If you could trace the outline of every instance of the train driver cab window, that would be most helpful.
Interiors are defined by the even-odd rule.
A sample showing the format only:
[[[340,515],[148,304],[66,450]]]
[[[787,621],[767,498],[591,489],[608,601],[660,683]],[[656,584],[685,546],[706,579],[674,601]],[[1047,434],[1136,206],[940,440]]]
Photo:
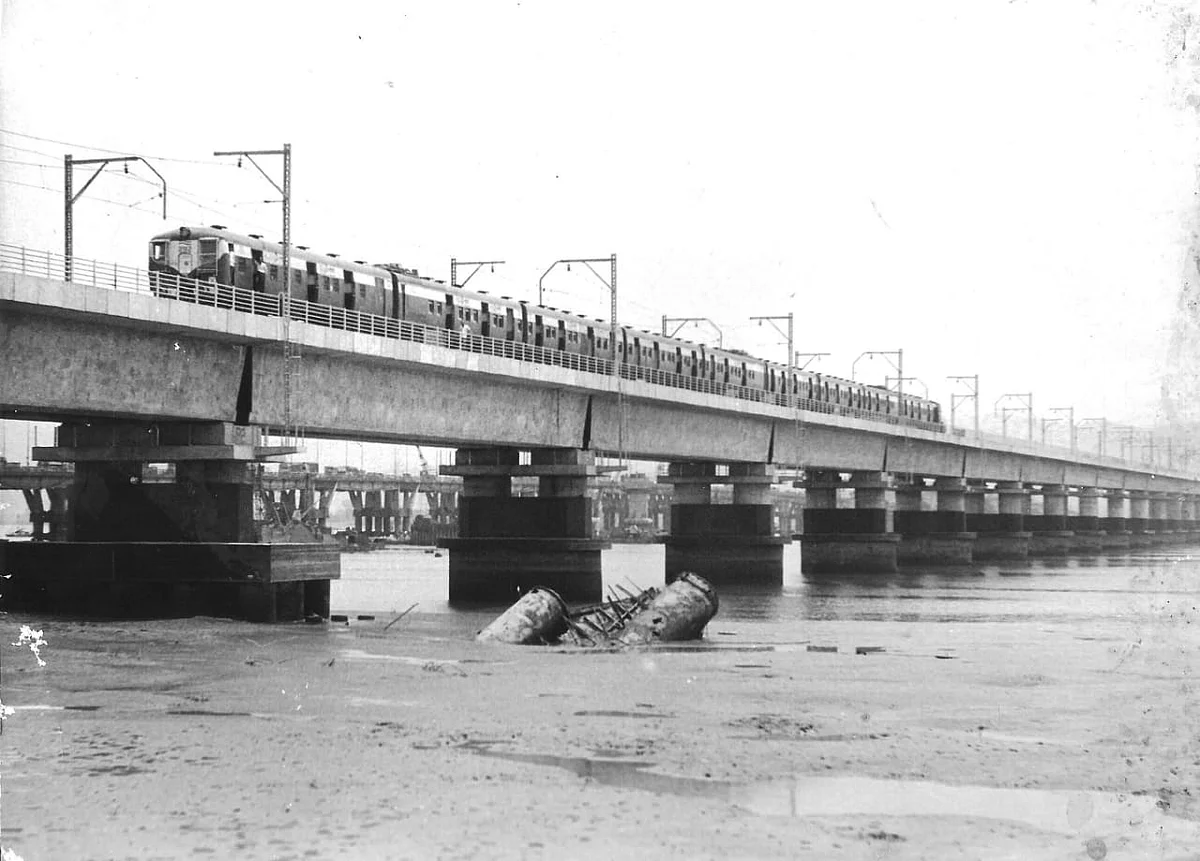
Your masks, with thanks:
[[[218,241],[215,239],[201,239],[199,242],[200,266],[206,268],[216,267],[218,249]]]
[[[152,260],[161,261],[164,259],[166,250],[166,242],[154,242],[152,245]]]

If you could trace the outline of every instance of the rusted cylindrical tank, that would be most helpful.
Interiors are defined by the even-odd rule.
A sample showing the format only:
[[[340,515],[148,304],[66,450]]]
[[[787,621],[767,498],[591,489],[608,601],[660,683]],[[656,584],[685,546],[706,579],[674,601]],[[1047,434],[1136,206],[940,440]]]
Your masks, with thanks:
[[[536,587],[525,594],[498,618],[477,634],[477,641],[486,641],[516,644],[539,644],[556,641],[567,629],[567,606],[558,594],[548,588]]]
[[[719,604],[716,592],[706,580],[693,572],[683,572],[678,578],[663,589],[645,609],[629,620],[619,640],[626,645],[639,645],[661,642],[687,640],[699,638],[708,622],[717,612]]]

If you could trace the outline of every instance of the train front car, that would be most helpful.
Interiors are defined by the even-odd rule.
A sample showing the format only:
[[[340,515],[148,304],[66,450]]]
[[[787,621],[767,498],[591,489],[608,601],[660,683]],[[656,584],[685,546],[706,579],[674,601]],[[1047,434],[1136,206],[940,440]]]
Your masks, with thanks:
[[[220,270],[219,238],[186,226],[154,236],[149,244],[149,266],[151,291],[156,295],[176,293],[184,280],[192,281],[225,283]]]

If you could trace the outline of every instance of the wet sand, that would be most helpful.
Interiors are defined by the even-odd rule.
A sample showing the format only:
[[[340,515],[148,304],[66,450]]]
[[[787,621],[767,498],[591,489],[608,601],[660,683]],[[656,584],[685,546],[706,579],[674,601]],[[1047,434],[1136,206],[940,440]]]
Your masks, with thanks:
[[[1057,621],[993,623],[802,621],[790,626],[715,618],[701,643],[681,648],[611,652],[475,644],[470,636],[495,614],[412,613],[385,632],[386,617],[349,624],[262,626],[212,619],[99,623],[0,616],[13,631],[29,620],[45,628],[47,667],[39,669],[27,650],[4,648],[2,700],[17,709],[0,738],[4,843],[27,860],[230,857],[242,859],[364,858],[815,858],[1200,858],[1200,754],[1195,683],[1198,614],[1189,576],[1166,566],[1172,592],[1132,599],[1127,612],[1082,624]]]

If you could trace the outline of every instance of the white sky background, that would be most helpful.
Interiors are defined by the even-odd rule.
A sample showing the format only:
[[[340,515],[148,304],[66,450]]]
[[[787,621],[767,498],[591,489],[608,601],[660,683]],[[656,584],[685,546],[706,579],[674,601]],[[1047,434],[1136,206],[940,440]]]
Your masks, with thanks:
[[[813,368],[847,377],[860,352],[904,349],[905,375],[917,377],[949,412],[952,375],[980,375],[985,422],[1002,393],[1033,391],[1037,410],[1075,405],[1076,414],[1151,426],[1190,233],[1196,223],[1197,120],[1177,43],[1188,28],[1184,3],[1063,2],[655,3],[163,3],[51,0],[3,0],[0,47],[0,241],[62,252],[62,155],[143,154],[167,178],[169,219],[163,223],[153,175],[142,166],[109,168],[75,206],[75,255],[144,267],[149,236],[184,223],[217,223],[278,239],[281,214],[274,189],[252,168],[210,155],[217,150],[293,147],[293,242],[350,258],[404,263],[448,281],[450,259],[506,259],[506,265],[476,275],[470,286],[536,300],[538,276],[557,258],[618,256],[619,318],[657,332],[662,315],[712,318],[724,331],[726,344],[783,362],[787,349],[773,328],[748,323],[749,316],[796,314],[796,351],[833,353]],[[546,280],[546,303],[607,318],[609,293],[589,272],[559,266]],[[894,370],[883,358],[858,362],[858,377],[877,384]],[[684,329],[683,336],[715,342],[708,330]],[[259,162],[279,178],[279,158]],[[77,190],[91,173],[78,168]]]

